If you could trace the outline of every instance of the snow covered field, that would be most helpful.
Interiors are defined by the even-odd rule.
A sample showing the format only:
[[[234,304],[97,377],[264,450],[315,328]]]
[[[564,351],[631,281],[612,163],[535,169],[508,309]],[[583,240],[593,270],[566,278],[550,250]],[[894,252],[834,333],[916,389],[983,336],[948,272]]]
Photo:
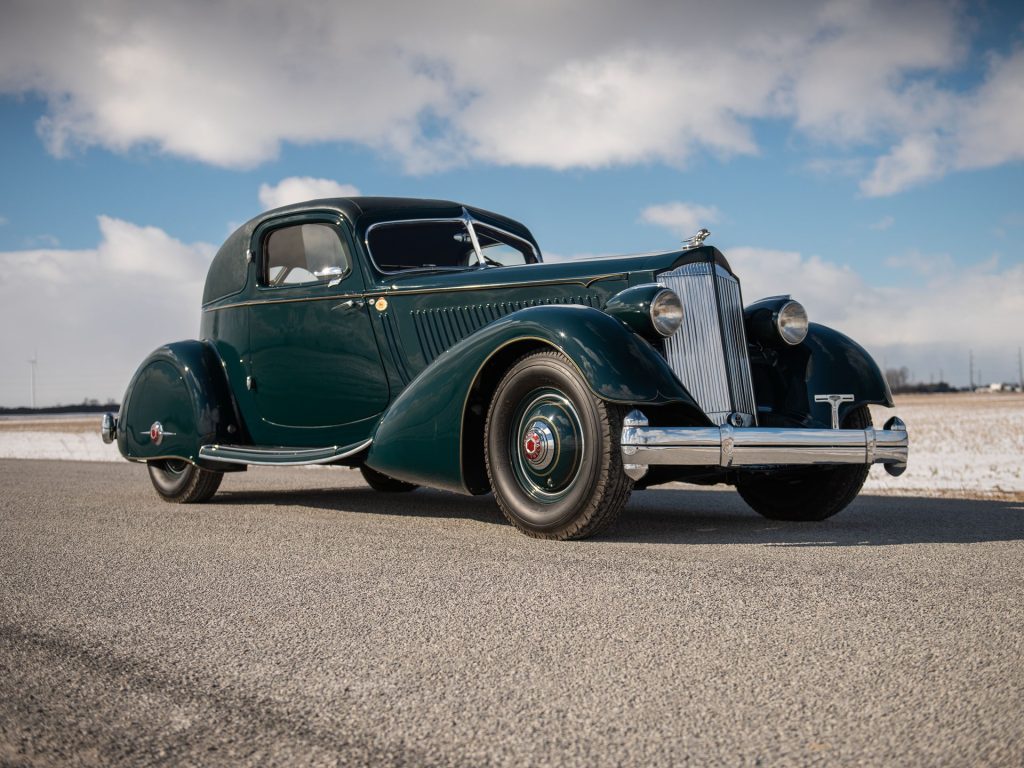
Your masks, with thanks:
[[[922,495],[999,495],[1024,496],[1024,395],[1005,393],[978,394],[959,393],[947,395],[920,395],[899,397],[895,410],[872,407],[875,426],[879,427],[894,413],[902,417],[909,427],[911,451],[908,471],[899,478],[891,478],[880,465],[873,467],[865,488],[871,492]],[[0,458],[22,458],[97,461],[121,461],[115,446],[103,444],[99,436],[99,415],[14,418],[0,420]]]
[[[873,491],[912,492],[929,491],[938,495],[962,493],[1024,496],[1024,393],[955,393],[942,395],[914,395],[897,397],[895,409],[871,407],[875,427],[881,427],[892,414],[898,415],[907,423],[910,439],[910,458],[906,473],[898,478],[890,477],[881,466],[874,466],[865,488]]]

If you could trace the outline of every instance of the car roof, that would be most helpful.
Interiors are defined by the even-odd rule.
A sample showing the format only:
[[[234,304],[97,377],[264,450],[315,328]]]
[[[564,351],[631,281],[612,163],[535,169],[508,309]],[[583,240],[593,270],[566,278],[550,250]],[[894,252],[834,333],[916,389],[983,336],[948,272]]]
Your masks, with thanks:
[[[240,290],[245,283],[246,255],[253,233],[265,222],[280,216],[318,210],[338,210],[351,222],[357,237],[362,237],[367,227],[381,221],[423,218],[458,218],[466,210],[475,218],[485,223],[489,222],[530,241],[539,249],[531,231],[518,221],[480,208],[442,199],[370,196],[353,196],[314,199],[268,210],[249,220],[228,237],[215,256],[208,271],[203,300],[204,305]]]

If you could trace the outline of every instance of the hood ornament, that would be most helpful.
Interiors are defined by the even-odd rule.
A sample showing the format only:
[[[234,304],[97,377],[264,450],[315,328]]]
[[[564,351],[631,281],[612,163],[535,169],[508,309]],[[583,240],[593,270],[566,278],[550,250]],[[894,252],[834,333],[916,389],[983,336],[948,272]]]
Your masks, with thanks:
[[[698,247],[702,245],[705,239],[709,237],[711,233],[708,229],[702,228],[689,238],[683,241],[684,248],[689,249]]]

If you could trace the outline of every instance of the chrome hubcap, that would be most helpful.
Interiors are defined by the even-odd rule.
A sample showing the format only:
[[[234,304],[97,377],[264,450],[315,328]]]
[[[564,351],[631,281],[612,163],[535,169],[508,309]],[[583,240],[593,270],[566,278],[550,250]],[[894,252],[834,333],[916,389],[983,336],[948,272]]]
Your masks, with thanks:
[[[544,470],[551,464],[555,457],[555,440],[554,435],[547,423],[537,420],[530,425],[523,442],[523,455],[532,468],[536,470]]]
[[[509,451],[516,479],[523,491],[537,501],[546,504],[558,501],[569,492],[579,473],[583,454],[584,440],[582,425],[574,404],[557,390],[544,388],[533,392],[524,399],[516,412],[509,437]]]

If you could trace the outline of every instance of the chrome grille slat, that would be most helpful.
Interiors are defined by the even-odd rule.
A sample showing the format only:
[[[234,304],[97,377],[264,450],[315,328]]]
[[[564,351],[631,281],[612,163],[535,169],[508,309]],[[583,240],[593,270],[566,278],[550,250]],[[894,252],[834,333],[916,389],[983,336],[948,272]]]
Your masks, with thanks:
[[[684,320],[679,330],[665,341],[666,357],[672,369],[713,423],[723,425],[733,411],[749,416],[751,424],[756,423],[756,411],[743,323],[740,289],[737,280],[720,266],[707,262],[699,262],[685,265],[659,276],[658,282],[673,290],[680,296],[684,309]]]

